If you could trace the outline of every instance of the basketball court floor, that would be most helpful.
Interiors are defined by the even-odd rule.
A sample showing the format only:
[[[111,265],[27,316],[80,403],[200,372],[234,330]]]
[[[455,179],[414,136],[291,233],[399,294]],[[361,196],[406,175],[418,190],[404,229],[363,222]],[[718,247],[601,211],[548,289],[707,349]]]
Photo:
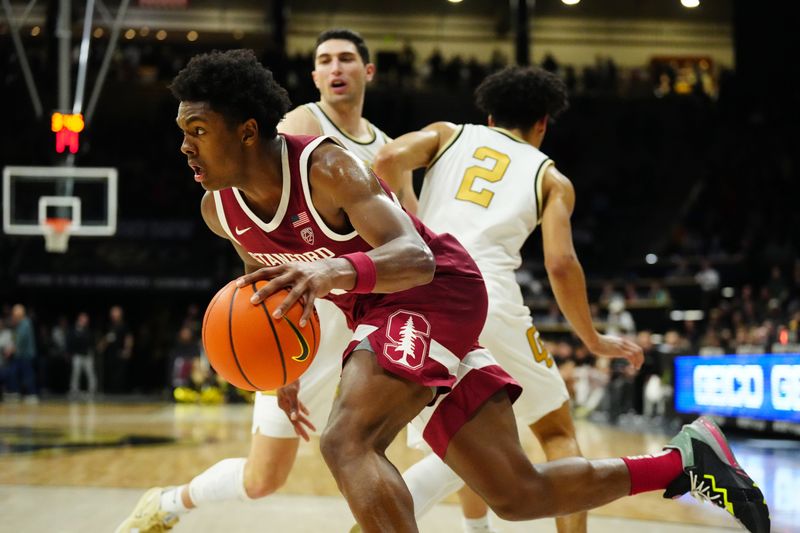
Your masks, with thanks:
[[[224,457],[244,456],[248,451],[251,409],[250,405],[212,406],[159,404],[45,403],[38,405],[0,403],[0,532],[53,533],[112,532],[147,487],[182,483]],[[316,440],[301,445],[296,466],[286,486],[276,495],[257,502],[236,502],[199,509],[184,517],[175,532],[347,532],[354,522],[321,458]],[[740,530],[722,510],[685,497],[677,501],[663,500],[656,492],[619,501],[590,513],[590,532],[704,533]],[[774,532],[800,532],[800,459],[797,442],[732,441],[739,462],[758,480],[770,502]],[[658,451],[669,437],[662,434],[626,431],[582,420],[577,425],[580,444],[587,458],[599,458]],[[421,520],[420,530],[429,533],[461,531],[459,510],[452,497]],[[552,520],[522,523],[494,522],[499,532],[556,532]],[[398,441],[391,446],[389,455],[402,471],[421,456]],[[522,434],[523,443],[537,462],[544,458],[530,434]]]

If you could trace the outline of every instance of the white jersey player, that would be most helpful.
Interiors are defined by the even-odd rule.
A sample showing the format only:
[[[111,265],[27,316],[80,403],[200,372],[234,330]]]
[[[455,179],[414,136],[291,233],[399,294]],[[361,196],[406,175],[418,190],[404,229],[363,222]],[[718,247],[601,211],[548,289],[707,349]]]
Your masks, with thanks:
[[[629,342],[601,335],[592,326],[582,270],[573,249],[569,219],[575,201],[572,185],[555,167],[552,161],[539,150],[548,122],[567,107],[566,91],[561,79],[540,69],[512,67],[488,77],[476,91],[477,106],[489,115],[488,126],[435,123],[422,130],[402,136],[382,149],[375,166],[376,173],[395,187],[408,187],[404,172],[427,166],[418,207],[419,218],[434,231],[452,233],[466,247],[482,271],[489,296],[489,313],[480,341],[497,359],[501,366],[523,386],[523,394],[513,406],[518,422],[530,427],[542,446],[548,460],[580,455],[570,414],[568,393],[552,357],[542,345],[513,273],[521,264],[520,248],[541,223],[547,269],[559,306],[587,346],[597,353],[610,353],[609,346]],[[431,454],[404,474],[419,516],[441,498],[464,485],[435,455]],[[466,488],[460,493],[467,531],[489,531],[486,505]],[[558,532],[582,532],[586,530],[586,513],[557,518]],[[421,443],[419,436],[409,429],[409,444]]]
[[[428,168],[420,195],[418,215],[430,228],[439,233],[451,233],[462,243],[481,269],[489,296],[489,315],[479,342],[499,358],[500,365],[523,384],[523,394],[513,408],[519,422],[529,425],[562,406],[568,399],[566,387],[551,356],[542,345],[515,278],[515,271],[521,264],[520,250],[528,237],[539,225],[542,209],[542,182],[553,161],[535,147],[507,130],[501,128],[467,124],[457,127],[451,142]]]

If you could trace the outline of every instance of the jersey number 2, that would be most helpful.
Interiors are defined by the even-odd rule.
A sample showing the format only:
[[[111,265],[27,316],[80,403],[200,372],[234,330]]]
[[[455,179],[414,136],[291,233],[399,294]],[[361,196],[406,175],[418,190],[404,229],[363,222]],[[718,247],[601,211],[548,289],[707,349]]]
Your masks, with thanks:
[[[493,159],[495,163],[492,168],[487,168],[479,166],[472,166],[466,169],[465,173],[460,185],[456,198],[457,199],[474,203],[485,208],[488,207],[495,193],[485,188],[478,189],[474,189],[476,179],[482,179],[492,183],[500,181],[503,177],[510,163],[510,157],[507,155],[484,146],[477,149],[473,155],[474,158],[483,161],[488,158]]]

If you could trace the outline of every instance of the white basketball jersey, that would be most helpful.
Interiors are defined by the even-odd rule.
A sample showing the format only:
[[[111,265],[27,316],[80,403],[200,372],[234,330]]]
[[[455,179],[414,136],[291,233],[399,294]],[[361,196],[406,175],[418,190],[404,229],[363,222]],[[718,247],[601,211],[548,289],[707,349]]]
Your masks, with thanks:
[[[447,145],[442,148],[427,169],[419,201],[419,218],[436,233],[451,233],[461,242],[472,256],[487,279],[493,275],[513,278],[513,271],[521,265],[520,250],[529,235],[534,231],[541,217],[543,175],[553,161],[536,148],[503,129],[468,124],[460,126]]]
[[[371,167],[376,154],[380,147],[390,141],[385,133],[368,121],[367,125],[371,134],[369,139],[365,141],[361,141],[356,139],[337,127],[334,123],[324,112],[317,103],[309,103],[304,106],[315,115],[318,119],[324,135],[333,136],[343,144],[346,148]]]

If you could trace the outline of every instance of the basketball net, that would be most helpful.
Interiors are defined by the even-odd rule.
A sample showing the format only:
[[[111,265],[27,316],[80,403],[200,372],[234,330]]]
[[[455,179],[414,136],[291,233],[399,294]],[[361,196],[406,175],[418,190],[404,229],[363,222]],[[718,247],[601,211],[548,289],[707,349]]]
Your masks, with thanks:
[[[45,221],[44,235],[45,241],[45,248],[47,252],[56,253],[64,253],[68,250],[69,233],[69,229],[72,224],[71,219],[58,217],[59,218],[47,218]]]

